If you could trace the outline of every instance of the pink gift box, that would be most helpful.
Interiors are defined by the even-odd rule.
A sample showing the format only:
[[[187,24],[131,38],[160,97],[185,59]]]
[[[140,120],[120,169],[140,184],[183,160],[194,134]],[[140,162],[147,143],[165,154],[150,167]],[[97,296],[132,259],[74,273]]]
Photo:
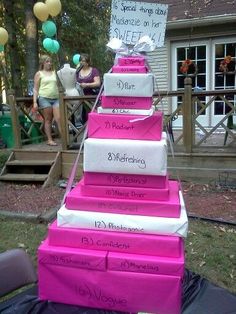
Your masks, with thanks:
[[[117,65],[119,66],[113,66],[112,68],[112,72],[115,73],[146,73],[148,72],[146,66],[123,66]]]
[[[176,236],[141,234],[118,232],[114,232],[99,230],[84,229],[64,227],[57,227],[57,221],[55,221],[49,226],[48,233],[48,241],[49,245],[58,246],[64,246],[84,249],[97,250],[106,250],[116,252],[142,254],[147,254],[156,256],[175,257],[180,257],[182,253],[183,238]]]
[[[143,57],[120,57],[122,58],[118,58],[118,65],[123,66],[144,66],[145,64],[145,58]]]
[[[102,95],[101,98],[101,102],[102,108],[106,108],[125,109],[151,109],[152,104],[153,100],[152,97],[132,97],[106,96]]]
[[[85,306],[93,308],[131,312],[135,313],[142,312],[169,314],[180,314],[181,304],[181,276],[176,276],[163,275],[109,270],[105,271],[93,270],[80,267],[73,267],[68,263],[67,265],[49,264],[44,262],[51,253],[52,247],[47,245],[47,243],[43,243],[39,248],[38,253],[39,262],[38,267],[38,276],[39,298],[42,300],[49,300],[55,302]],[[63,247],[53,248],[55,254],[56,249],[57,255],[60,259],[60,254],[66,249]],[[80,254],[74,248],[74,255]]]
[[[139,187],[148,188],[166,188],[168,185],[168,180],[167,176],[143,175],[128,174],[110,173],[87,172],[85,170],[84,175],[84,183],[90,185],[99,185],[122,186]]]
[[[61,267],[84,268],[92,270],[106,271],[107,266],[106,265],[106,261],[107,251],[88,250],[78,249],[77,250],[75,255],[75,248],[65,247],[61,247],[59,250],[57,247],[49,246],[48,240],[47,238],[39,248],[39,255],[38,260],[39,264],[56,265]]]
[[[159,189],[149,188],[127,187],[123,186],[123,187],[114,186],[92,185],[90,185],[84,184],[84,181],[82,181],[80,186],[81,190],[81,195],[86,196],[104,197],[124,199],[150,200],[168,200],[169,198],[169,190],[168,186],[165,188]]]
[[[123,199],[103,197],[93,197],[83,196],[81,193],[81,183],[79,182],[73,190],[69,192],[66,198],[65,204],[68,209],[77,210],[111,213],[125,214],[140,215],[162,217],[169,217],[176,218],[180,217],[179,183],[175,181],[169,181],[169,201],[145,200]]]
[[[89,113],[88,124],[88,136],[91,138],[95,138],[108,139],[112,138],[119,139],[128,139],[147,140],[158,141],[162,138],[163,118],[163,113],[157,110],[153,115],[149,116],[125,115],[100,114],[93,112]]]
[[[170,257],[158,257],[154,256],[134,254],[127,254],[111,252],[108,253],[108,262],[107,266],[109,270],[118,271],[136,272],[158,274],[166,274],[174,276],[179,276],[183,278],[184,272],[184,249],[182,248],[181,256],[176,258]]]

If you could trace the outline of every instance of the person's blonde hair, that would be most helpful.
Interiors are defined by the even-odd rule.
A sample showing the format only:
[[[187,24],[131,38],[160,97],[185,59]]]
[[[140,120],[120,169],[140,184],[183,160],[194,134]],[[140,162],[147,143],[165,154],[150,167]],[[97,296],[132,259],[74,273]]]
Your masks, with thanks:
[[[47,61],[49,58],[51,61],[51,57],[49,55],[45,54],[43,55],[41,55],[39,61],[39,70],[43,70],[44,65],[45,61]]]

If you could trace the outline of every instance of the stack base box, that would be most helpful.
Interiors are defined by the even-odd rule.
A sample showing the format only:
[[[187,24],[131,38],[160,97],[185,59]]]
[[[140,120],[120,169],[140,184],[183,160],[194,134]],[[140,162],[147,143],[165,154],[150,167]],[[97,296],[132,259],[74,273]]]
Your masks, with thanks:
[[[179,265],[173,265],[179,269],[172,272],[180,275],[159,274],[155,273],[146,273],[141,270],[136,271],[132,270],[125,271],[119,270],[118,264],[117,253],[112,253],[109,258],[109,252],[103,251],[74,249],[63,247],[55,247],[49,246],[46,240],[39,248],[38,254],[39,266],[39,296],[41,300],[49,300],[55,302],[84,306],[109,310],[138,313],[136,312],[142,312],[168,314],[180,314],[181,304],[181,284],[184,265],[184,257],[172,260],[178,260]],[[158,257],[149,257],[149,259],[157,259],[156,268],[158,270]],[[133,258],[132,254],[125,254],[125,259],[127,260],[129,255]],[[145,261],[142,265],[148,265],[149,262]],[[149,256],[142,256],[147,260]],[[168,258],[162,258],[162,260],[168,260]],[[121,253],[119,258],[123,258]],[[170,269],[174,266],[169,265]]]

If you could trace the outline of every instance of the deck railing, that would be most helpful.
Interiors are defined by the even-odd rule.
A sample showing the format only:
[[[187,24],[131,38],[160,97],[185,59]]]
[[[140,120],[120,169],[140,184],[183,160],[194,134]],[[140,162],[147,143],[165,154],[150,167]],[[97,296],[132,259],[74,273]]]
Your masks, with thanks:
[[[165,128],[170,133],[173,147],[181,146],[183,152],[190,154],[200,147],[203,148],[209,147],[207,143],[211,136],[220,131],[223,136],[224,140],[215,144],[211,141],[211,147],[215,145],[218,148],[234,147],[236,140],[236,135],[233,131],[233,117],[235,114],[234,102],[229,100],[229,95],[232,99],[236,99],[236,90],[195,91],[193,91],[191,78],[185,78],[185,86],[183,91],[167,91],[155,92],[153,96],[154,101],[153,104],[157,109],[163,109],[161,103],[172,99],[178,97],[178,105],[175,110],[170,110],[165,113]],[[81,115],[81,108],[87,112],[91,111],[97,96],[64,96],[63,91],[60,91],[60,107],[62,135],[61,133],[62,149],[65,150],[72,148],[75,143],[79,143],[83,136],[86,125],[79,127],[76,124],[76,115]],[[15,148],[21,148],[21,147],[32,139],[31,132],[33,128],[37,129],[40,137],[45,137],[43,130],[43,123],[38,123],[31,114],[32,102],[32,97],[15,97],[11,90],[8,96],[8,103],[11,110],[12,122],[15,144]],[[200,123],[198,118],[209,108],[213,110],[215,101],[220,99],[223,104],[227,106],[228,110],[218,123],[211,127],[206,127]],[[19,115],[20,113],[25,115],[30,125],[26,130],[19,122]],[[176,130],[173,126],[175,120],[180,118],[182,119],[182,126]],[[201,137],[195,136],[198,129],[201,133]],[[25,134],[26,139],[22,139],[22,134]],[[228,135],[230,136],[227,141],[225,140]]]

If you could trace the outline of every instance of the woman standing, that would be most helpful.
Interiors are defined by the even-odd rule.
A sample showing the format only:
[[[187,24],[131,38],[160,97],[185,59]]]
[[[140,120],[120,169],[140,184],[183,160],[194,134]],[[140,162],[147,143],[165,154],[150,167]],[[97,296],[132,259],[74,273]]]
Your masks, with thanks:
[[[99,71],[95,68],[91,66],[91,62],[90,58],[88,54],[81,54],[81,58],[79,71],[76,72],[76,79],[82,88],[84,93],[84,95],[93,95],[97,94],[97,91],[101,84],[101,81]]]
[[[97,68],[91,66],[91,60],[89,55],[87,54],[81,54],[80,65],[80,66],[76,73],[76,78],[77,84],[79,84],[80,89],[82,89],[84,95],[97,95],[101,84],[100,74]],[[84,123],[87,121],[87,117],[88,113],[85,109],[86,108],[82,108],[82,123]]]
[[[57,84],[57,79],[55,71],[52,68],[52,61],[49,55],[41,55],[40,62],[39,71],[35,73],[34,82],[33,105],[34,110],[41,109],[44,119],[44,128],[47,138],[47,144],[51,146],[55,146],[58,144],[52,140],[52,124],[53,118],[57,124],[59,132],[61,133],[60,119],[59,104],[59,92]]]

